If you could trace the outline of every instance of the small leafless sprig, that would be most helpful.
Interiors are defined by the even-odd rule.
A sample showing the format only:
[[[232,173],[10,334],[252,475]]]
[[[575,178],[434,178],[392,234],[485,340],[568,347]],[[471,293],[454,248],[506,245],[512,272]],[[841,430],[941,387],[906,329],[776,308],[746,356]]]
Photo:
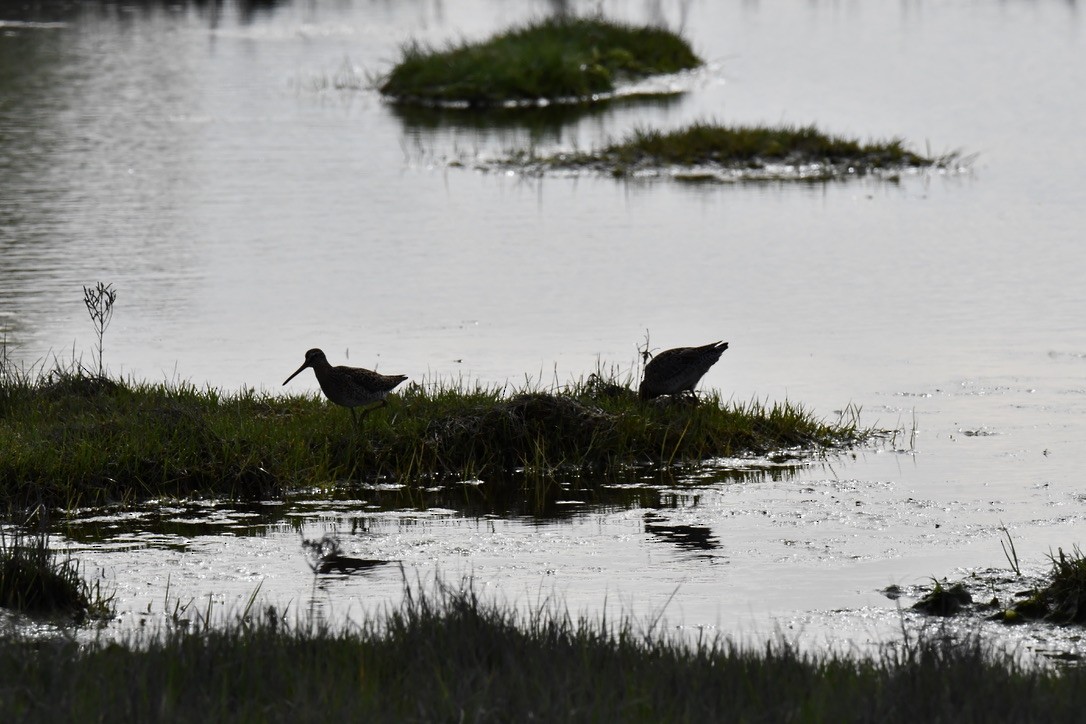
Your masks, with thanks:
[[[117,293],[111,284],[105,284],[99,282],[93,287],[83,286],[85,304],[95,328],[97,340],[98,377],[104,377],[103,354],[103,345],[104,333],[112,318],[113,308]]]

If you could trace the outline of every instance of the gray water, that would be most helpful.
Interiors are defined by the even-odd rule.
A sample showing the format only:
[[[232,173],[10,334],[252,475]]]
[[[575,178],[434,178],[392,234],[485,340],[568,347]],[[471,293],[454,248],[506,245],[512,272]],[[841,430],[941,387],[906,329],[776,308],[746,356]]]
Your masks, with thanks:
[[[740,634],[791,626],[832,639],[878,638],[896,625],[896,604],[877,591],[1006,564],[998,525],[1007,524],[1023,562],[1042,571],[1046,553],[1082,542],[1086,345],[1082,219],[1086,58],[1081,11],[1076,2],[607,2],[590,4],[611,17],[680,26],[709,65],[679,82],[687,92],[665,101],[524,114],[406,113],[383,102],[363,80],[390,67],[404,39],[476,38],[553,9],[549,2],[289,2],[253,10],[117,5],[0,20],[0,331],[12,359],[29,366],[91,353],[95,337],[82,305],[81,285],[111,281],[120,292],[104,351],[111,374],[277,391],[309,347],[321,346],[333,361],[426,379],[562,383],[610,363],[629,368],[647,329],[658,348],[726,339],[732,347],[702,382],[740,400],[792,400],[828,417],[851,403],[862,407],[862,422],[901,431],[893,443],[780,475],[737,482],[722,472],[747,463],[720,460],[702,479],[644,485],[648,498],[604,504],[572,496],[561,516],[487,515],[442,501],[410,508],[364,490],[348,501],[294,500],[253,511],[213,502],[178,507],[179,527],[157,510],[92,511],[64,533],[79,558],[117,589],[122,628],[169,597],[213,598],[225,608],[242,605],[256,587],[269,599],[348,618],[395,600],[408,578],[475,576],[477,584],[509,600],[554,593],[576,610],[665,611],[674,624]],[[475,163],[515,146],[586,149],[640,126],[670,128],[705,118],[732,123],[807,124],[868,140],[900,136],[920,152],[976,155],[970,172],[824,184],[683,185],[665,180],[538,178],[476,170]],[[361,575],[314,580],[299,543],[332,530],[351,555],[397,561]],[[308,373],[290,383],[294,393],[318,389]]]

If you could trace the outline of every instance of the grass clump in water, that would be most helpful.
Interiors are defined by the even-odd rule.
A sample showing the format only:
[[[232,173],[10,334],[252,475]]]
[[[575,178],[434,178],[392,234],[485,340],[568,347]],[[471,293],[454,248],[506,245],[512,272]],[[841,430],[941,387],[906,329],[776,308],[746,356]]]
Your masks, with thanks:
[[[868,142],[826,134],[814,126],[730,126],[712,122],[696,122],[686,127],[668,132],[650,129],[636,129],[627,137],[595,151],[570,153],[540,157],[524,151],[514,153],[501,164],[537,170],[595,170],[619,177],[681,169],[687,178],[693,168],[704,172],[696,178],[731,180],[736,178],[769,179],[826,180],[850,175],[915,168],[948,167],[958,158],[957,153],[929,158],[908,150],[903,139]]]
[[[80,574],[78,564],[70,558],[59,559],[56,553],[49,548],[47,534],[30,535],[17,531],[0,531],[0,607],[36,616],[65,617],[80,621],[88,617],[101,618],[109,617],[112,613],[111,597],[103,594],[98,583],[91,585]]]
[[[628,618],[591,620],[543,603],[526,613],[481,600],[469,585],[457,591],[442,586],[432,593],[407,594],[399,607],[350,629],[336,630],[317,622],[289,624],[273,609],[218,627],[176,627],[136,633],[124,645],[63,640],[48,645],[15,639],[0,647],[0,719],[7,721],[93,721],[105,716],[122,721],[297,721],[300,711],[322,720],[407,721],[803,721],[807,722],[1030,721],[1075,721],[1086,706],[1086,670],[1027,668],[1012,656],[989,649],[977,639],[952,640],[939,636],[906,641],[872,656],[804,653],[785,641],[747,648],[717,637],[688,643],[661,630],[656,620],[640,626]]]
[[[958,582],[944,586],[940,581],[935,580],[933,590],[914,604],[911,608],[930,615],[945,616],[951,616],[961,611],[963,607],[973,603],[973,598],[964,583]]]
[[[414,42],[402,47],[402,57],[380,85],[380,91],[400,102],[427,104],[453,104],[483,106],[543,99],[586,101],[599,94],[613,92],[620,81],[697,67],[702,62],[680,36],[662,28],[642,27],[595,18],[560,15],[506,31],[482,43],[449,44],[443,51]]]
[[[1009,623],[1016,623],[1026,620],[1041,620],[1061,624],[1086,624],[1086,557],[1076,545],[1071,554],[1066,554],[1061,548],[1055,556],[1049,555],[1052,565],[1048,584],[1030,593],[1026,599],[997,614],[994,618]]]
[[[961,581],[951,584],[934,580],[934,588],[911,607],[915,610],[932,615],[945,616],[997,609],[996,613],[986,616],[990,620],[1014,624],[1030,621],[1043,621],[1059,624],[1086,625],[1086,557],[1076,545],[1070,555],[1059,549],[1057,555],[1049,555],[1052,566],[1046,582],[1039,580],[1035,588],[1014,593],[1021,600],[1006,608],[1002,607],[997,596],[986,602],[975,602],[965,583]],[[1005,525],[999,526],[1008,540],[1003,546],[1004,552],[1017,580],[1022,573],[1013,541]]]
[[[206,495],[259,499],[277,495],[289,488],[329,487],[341,482],[427,482],[437,477],[469,479],[489,476],[494,484],[510,473],[587,472],[601,479],[634,466],[695,464],[709,458],[768,453],[784,448],[825,449],[858,443],[870,435],[851,418],[827,424],[793,403],[728,403],[711,391],[698,401],[682,399],[643,404],[627,384],[591,378],[560,391],[521,390],[452,384],[411,385],[355,428],[348,413],[315,395],[280,398],[250,390],[230,393],[187,385],[131,383],[89,376],[78,367],[37,377],[0,375],[0,504],[75,507],[155,497]]]

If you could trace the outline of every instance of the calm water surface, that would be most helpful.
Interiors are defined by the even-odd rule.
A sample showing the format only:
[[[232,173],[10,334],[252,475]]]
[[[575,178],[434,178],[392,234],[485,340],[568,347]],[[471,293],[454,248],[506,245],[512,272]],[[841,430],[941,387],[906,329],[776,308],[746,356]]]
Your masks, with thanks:
[[[797,400],[828,416],[850,403],[863,406],[863,421],[903,431],[887,449],[737,481],[727,460],[700,479],[641,483],[638,493],[593,500],[574,490],[560,515],[484,515],[448,489],[408,506],[392,492],[360,491],[349,500],[300,499],[248,508],[216,503],[88,514],[60,532],[85,563],[117,587],[122,629],[174,596],[240,607],[258,584],[269,599],[348,618],[397,599],[403,579],[468,576],[508,600],[555,593],[579,611],[614,606],[641,616],[663,608],[676,624],[742,634],[783,625],[853,641],[892,630],[898,615],[877,589],[1004,563],[997,526],[1007,523],[1023,560],[1042,569],[1046,552],[1082,542],[1086,424],[1085,248],[1081,242],[1086,62],[1082,12],[1075,2],[603,2],[608,16],[681,25],[709,66],[679,83],[688,92],[667,101],[489,118],[399,111],[363,87],[365,75],[388,69],[405,39],[473,38],[551,10],[547,2],[289,2],[258,10],[107,6],[32,17],[0,14],[0,330],[11,358],[25,365],[92,352],[94,340],[79,288],[101,279],[120,291],[104,354],[113,374],[275,390],[314,345],[333,360],[423,378],[459,376],[490,382],[567,379],[593,371],[598,360],[629,366],[647,329],[658,348],[727,339],[732,348],[703,381],[737,399]],[[588,148],[639,126],[672,127],[707,117],[733,123],[808,124],[866,139],[900,136],[919,151],[977,154],[971,173],[816,185],[689,186],[663,181],[617,182],[596,177],[539,179],[474,170],[472,162],[517,145]],[[351,556],[397,561],[361,575],[314,580],[299,543],[333,530]],[[316,391],[315,378],[292,381],[293,392]]]

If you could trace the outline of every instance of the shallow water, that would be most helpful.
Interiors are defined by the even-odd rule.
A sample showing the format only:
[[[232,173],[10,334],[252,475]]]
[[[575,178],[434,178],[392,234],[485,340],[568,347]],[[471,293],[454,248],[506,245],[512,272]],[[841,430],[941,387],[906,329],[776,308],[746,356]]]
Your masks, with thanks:
[[[549,9],[547,2],[356,2],[285,3],[254,11],[114,7],[0,20],[0,328],[10,357],[24,365],[91,352],[95,342],[79,286],[107,280],[120,291],[104,357],[113,374],[277,390],[309,347],[322,346],[333,360],[423,378],[566,381],[610,362],[629,368],[647,328],[655,348],[727,339],[732,346],[703,382],[742,399],[791,399],[827,416],[851,403],[863,407],[863,422],[900,430],[894,443],[760,481],[705,476],[602,502],[572,493],[563,515],[487,514],[447,494],[411,506],[373,491],[352,501],[298,500],[243,509],[229,504],[192,504],[175,511],[90,512],[59,531],[82,561],[117,587],[122,629],[175,596],[241,607],[258,584],[268,600],[353,617],[398,597],[403,579],[398,562],[357,575],[313,579],[299,541],[336,530],[348,555],[402,562],[408,579],[467,576],[508,599],[556,593],[577,611],[613,606],[642,616],[665,607],[670,622],[740,634],[787,625],[845,640],[892,631],[899,619],[880,589],[1005,564],[997,526],[1007,524],[1023,560],[1043,568],[1045,553],[1082,542],[1086,383],[1081,192],[1086,146],[1078,142],[1086,79],[1082,16],[1076,3],[816,3],[604,2],[607,15],[682,24],[709,66],[685,83],[686,94],[659,102],[488,116],[402,112],[357,85],[366,73],[387,68],[404,38],[478,37]],[[737,123],[816,123],[826,131],[869,139],[900,135],[917,149],[977,154],[972,173],[823,184],[684,185],[665,181],[620,182],[594,177],[538,179],[473,170],[471,161],[528,142],[549,149],[593,146],[637,126],[671,127],[706,117]],[[309,373],[290,382],[293,393],[318,389]]]

